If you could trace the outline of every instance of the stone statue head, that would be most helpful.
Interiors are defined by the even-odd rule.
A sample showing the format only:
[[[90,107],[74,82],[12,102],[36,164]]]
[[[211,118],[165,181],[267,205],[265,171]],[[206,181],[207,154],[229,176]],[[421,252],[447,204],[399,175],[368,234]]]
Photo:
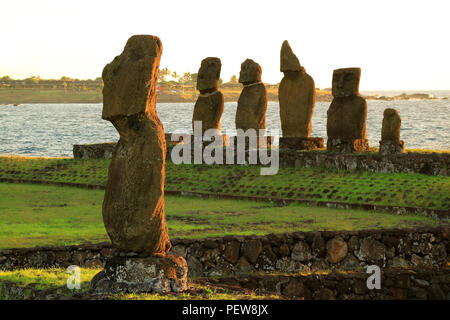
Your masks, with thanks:
[[[332,85],[332,93],[333,97],[345,97],[357,95],[359,94],[359,84],[361,72],[361,68],[343,68],[334,70],[333,74]]]
[[[241,68],[239,76],[239,82],[243,84],[249,84],[257,82],[261,82],[261,78],[262,70],[259,64],[250,59],[246,59],[241,65]]]
[[[200,68],[198,72],[197,81],[197,90],[203,91],[209,89],[218,89],[218,81],[220,77],[221,65],[221,59],[214,57],[208,57],[202,60]]]
[[[104,82],[103,95],[103,109],[102,118],[106,120],[111,120],[121,116],[129,116],[148,111],[150,107],[155,113],[156,94],[152,96],[152,101],[148,102],[149,92],[154,92],[156,87],[158,72],[162,50],[162,45],[161,41],[158,37],[149,35],[135,35],[129,38],[123,51],[119,56],[115,57],[113,61],[105,66],[102,73],[102,78]]]
[[[287,40],[285,40],[282,45],[282,47],[280,53],[280,71],[285,73],[303,71],[304,73],[304,69],[301,66],[298,59],[294,53],[293,52]]]
[[[383,116],[388,118],[393,116],[400,117],[397,110],[396,110],[392,108],[386,108],[383,113]]]

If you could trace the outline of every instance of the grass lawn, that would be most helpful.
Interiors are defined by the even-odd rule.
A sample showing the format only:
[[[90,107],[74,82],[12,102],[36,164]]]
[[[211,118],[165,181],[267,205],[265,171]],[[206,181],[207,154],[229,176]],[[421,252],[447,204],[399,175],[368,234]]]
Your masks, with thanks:
[[[398,215],[380,212],[357,210],[347,210],[323,208],[294,204],[279,208],[275,204],[247,201],[206,199],[187,197],[165,196],[166,215],[170,238],[199,238],[213,236],[262,234],[301,231],[326,230],[353,230],[387,228],[410,228],[418,226],[437,226],[438,222],[434,219],[418,215]],[[104,194],[104,190],[91,190],[69,187],[5,183],[0,183],[0,248],[29,247],[48,245],[65,245],[78,244],[89,241],[94,243],[108,240],[102,220],[101,209]]]
[[[176,165],[169,161],[166,164],[166,190],[174,190],[267,197],[276,197],[300,199],[315,201],[331,201],[351,203],[365,203],[379,205],[406,206],[433,209],[450,210],[450,177],[419,174],[389,173],[373,173],[365,171],[343,171],[319,168],[281,168],[277,174],[272,176],[260,176],[260,166],[240,166]],[[67,158],[37,158],[10,156],[2,156],[0,160],[0,178],[82,183],[102,185],[106,185],[109,160],[78,160]]]

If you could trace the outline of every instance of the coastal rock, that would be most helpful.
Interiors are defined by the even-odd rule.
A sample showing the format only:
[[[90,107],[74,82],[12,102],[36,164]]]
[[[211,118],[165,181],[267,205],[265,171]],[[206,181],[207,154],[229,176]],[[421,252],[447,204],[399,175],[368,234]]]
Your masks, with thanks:
[[[379,153],[385,155],[399,153],[403,153],[405,150],[404,146],[404,142],[400,140],[400,135],[401,119],[397,110],[390,108],[385,109],[383,114],[382,129]]]
[[[313,114],[315,102],[315,83],[311,76],[306,73],[304,68],[300,66],[299,61],[292,51],[287,41],[283,42],[280,57],[281,55],[280,70],[285,73],[279,87],[279,95],[280,115],[283,137],[297,137],[306,138],[310,137],[311,131],[311,119]]]
[[[265,129],[265,115],[267,108],[267,102],[268,100],[266,87],[261,81],[261,67],[257,63],[250,59],[246,59],[241,65],[241,68],[239,80],[244,86],[238,101],[235,121],[236,129],[241,129],[245,131],[249,129]]]
[[[334,70],[332,93],[334,98],[327,112],[327,133],[328,137],[327,150],[334,152],[357,152],[368,151],[368,146],[366,129],[367,107],[365,99],[359,96],[359,83],[361,71],[360,68],[346,68]],[[340,140],[336,143],[332,140]],[[359,140],[359,142],[354,141]]]
[[[109,169],[102,213],[105,227],[113,245],[119,251],[152,254],[163,254],[171,248],[167,230],[164,212],[164,186],[166,145],[163,126],[156,113],[156,92],[157,76],[162,49],[162,44],[158,37],[147,35],[136,35],[128,40],[123,52],[104,68],[102,76],[104,82],[103,95],[103,119],[111,121],[120,135]]]

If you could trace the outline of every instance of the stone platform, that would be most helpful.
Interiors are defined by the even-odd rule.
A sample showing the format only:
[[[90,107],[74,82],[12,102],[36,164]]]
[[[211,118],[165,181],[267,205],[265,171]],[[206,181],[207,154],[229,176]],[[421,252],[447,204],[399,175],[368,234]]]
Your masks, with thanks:
[[[369,151],[369,143],[367,139],[351,139],[347,140],[335,138],[329,138],[327,141],[327,151],[337,153],[344,153],[361,152],[365,152]]]
[[[111,142],[107,143],[88,144],[82,145],[73,145],[73,151],[74,159],[100,159],[104,158],[109,159],[111,158],[117,143],[115,142]]]
[[[297,137],[280,137],[279,142],[279,149],[302,150],[312,150],[321,149],[325,148],[324,143],[324,139],[320,137],[309,137],[305,138]]]
[[[400,154],[405,152],[405,148],[403,140],[400,140],[399,143],[398,143],[394,141],[380,141],[379,153],[382,155],[399,154]]]
[[[188,269],[186,261],[182,256],[167,255],[165,256],[150,256],[146,257],[128,256],[117,256],[110,258],[106,261],[104,269],[91,280],[91,286],[93,290],[102,293],[113,293],[117,292],[132,293],[153,292],[160,293],[185,291],[188,287],[187,279]]]
[[[274,140],[275,140],[273,136],[262,136],[257,139],[256,144],[257,147],[268,148],[270,148]],[[233,144],[235,151],[237,145],[240,140],[238,136],[231,136],[230,139],[230,143],[229,145]],[[249,150],[250,140],[248,136],[245,136],[245,150],[247,151]]]

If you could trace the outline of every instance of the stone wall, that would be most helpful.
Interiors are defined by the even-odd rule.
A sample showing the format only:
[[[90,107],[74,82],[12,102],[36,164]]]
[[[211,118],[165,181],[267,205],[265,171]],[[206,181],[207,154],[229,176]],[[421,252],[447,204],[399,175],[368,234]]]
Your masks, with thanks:
[[[381,155],[377,153],[354,153],[348,154],[332,153],[324,151],[297,151],[289,149],[280,149],[279,154],[280,166],[305,168],[314,167],[318,167],[345,170],[364,170],[372,172],[397,173],[418,173],[432,175],[450,176],[450,153],[414,153],[410,152],[402,154]],[[111,158],[115,143],[105,143],[103,144],[81,145],[73,145],[74,159]],[[167,148],[167,160],[172,159],[170,154],[174,144],[170,143]],[[166,141],[170,141],[170,133],[166,133]],[[225,163],[226,152],[224,152],[224,159],[223,163]],[[245,158],[248,159],[248,151]]]
[[[204,284],[237,286],[263,293],[274,293],[286,298],[321,300],[387,300],[398,299],[441,300],[450,299],[450,268],[438,269],[433,269],[408,270],[400,269],[383,269],[381,273],[381,288],[371,290],[367,289],[367,279],[370,275],[365,272],[347,273],[336,273],[314,274],[305,276],[287,275],[249,275],[234,277],[224,277],[204,280]],[[203,280],[199,278],[198,282]]]
[[[208,279],[200,278],[196,279],[195,283],[208,286],[212,288],[222,287],[228,290],[239,288],[249,289],[264,294],[276,294],[283,298],[298,299],[329,300],[337,299],[342,300],[385,300],[398,299],[441,300],[450,299],[450,268],[434,269],[407,270],[401,269],[383,269],[381,273],[381,289],[368,290],[366,282],[369,275],[365,272],[345,273],[322,273],[303,276],[293,275],[251,275],[215,278]],[[9,281],[0,281],[0,300],[89,300],[103,299],[106,298],[91,291],[73,292],[69,296],[66,287],[42,289],[36,288],[33,284],[25,285]]]
[[[306,152],[286,151],[280,150],[280,166],[303,167],[320,167],[347,170],[366,170],[372,172],[399,173],[417,173],[433,175],[450,176],[450,153],[432,153],[428,154],[418,153],[410,153],[386,155],[382,155],[375,153],[341,154],[330,153],[323,151],[312,151]]]
[[[189,267],[189,272],[192,277],[222,275],[236,275],[259,271],[269,273],[275,272],[292,273],[337,269],[348,270],[357,270],[373,264],[383,268],[400,267],[445,267],[448,262],[450,246],[450,227],[414,230],[392,230],[336,231],[297,232],[288,234],[260,236],[231,236],[191,240],[185,239],[173,239],[170,253],[185,257]],[[85,267],[103,267],[104,260],[115,255],[114,249],[107,243],[60,247],[43,247],[23,249],[8,249],[0,251],[0,269],[7,270],[29,267],[33,268],[66,267],[73,264]]]
[[[73,151],[74,159],[100,159],[102,158],[111,159],[116,144],[114,141],[109,143],[88,144],[82,145],[73,145]]]

